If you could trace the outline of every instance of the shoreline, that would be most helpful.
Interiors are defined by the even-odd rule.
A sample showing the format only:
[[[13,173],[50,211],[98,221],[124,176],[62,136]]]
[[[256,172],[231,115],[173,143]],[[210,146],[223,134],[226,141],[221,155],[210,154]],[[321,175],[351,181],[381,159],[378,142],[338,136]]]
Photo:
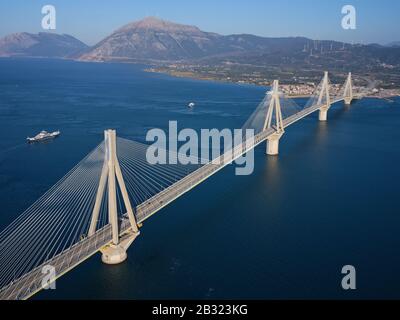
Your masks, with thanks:
[[[246,85],[250,85],[259,87],[263,87],[266,88],[271,86],[269,85],[265,84],[260,84],[243,81],[242,82],[232,81],[228,81],[226,80],[209,77],[202,77],[192,73],[184,73],[186,72],[178,73],[170,72],[158,70],[156,70],[152,68],[147,68],[142,70],[145,72],[166,75],[177,78],[186,78],[191,80],[208,81],[216,82],[220,83],[229,84]]]
[[[147,68],[142,70],[145,72],[155,73],[172,76],[178,78],[186,78],[194,80],[207,81],[212,81],[224,83],[235,84],[241,84],[252,85],[260,87],[270,87],[270,85],[266,85],[244,81],[233,81],[218,79],[210,77],[203,77],[191,72],[172,72],[164,71],[153,68]],[[370,95],[364,96],[367,98],[372,98],[388,100],[392,98],[400,97],[400,91],[399,94],[390,95],[384,96]],[[285,95],[289,98],[295,99],[299,98],[310,98],[310,95]],[[289,86],[295,84],[288,84]],[[392,89],[385,89],[388,90],[394,90]]]
[[[141,65],[144,72],[161,74],[171,76],[177,78],[184,78],[203,81],[210,81],[228,84],[248,85],[267,88],[270,87],[270,83],[260,83],[245,81],[246,80],[232,81],[225,79],[215,78],[211,76],[202,76],[193,72],[187,71],[169,71],[167,68],[158,66],[152,62],[148,63],[137,61],[110,61],[88,60],[84,60],[72,58],[58,57],[54,58],[50,57],[42,57],[20,56],[0,56],[0,59],[45,59],[67,61],[73,61],[81,63],[107,63],[128,64]],[[400,93],[400,89],[396,88],[381,90],[395,90],[399,91],[397,94],[391,94],[379,96],[380,95],[370,95],[364,96],[368,98],[385,99],[391,101],[390,99],[400,97]],[[289,98],[310,98],[308,94],[291,95],[285,94]],[[295,84],[284,84],[281,86],[287,86],[304,85],[302,84]],[[161,68],[165,68],[165,70],[159,69]]]

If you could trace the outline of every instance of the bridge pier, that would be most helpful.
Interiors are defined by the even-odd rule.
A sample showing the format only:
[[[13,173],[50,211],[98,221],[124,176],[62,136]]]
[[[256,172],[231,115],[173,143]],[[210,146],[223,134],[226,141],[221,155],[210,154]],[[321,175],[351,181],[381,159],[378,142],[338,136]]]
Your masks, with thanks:
[[[268,92],[271,98],[269,104],[263,128],[263,131],[268,130],[266,129],[274,128],[275,132],[267,138],[266,147],[266,155],[278,155],[279,151],[279,141],[284,133],[284,127],[282,114],[281,110],[280,99],[281,92],[279,92],[279,84],[278,80],[274,80],[273,85],[272,91]]]
[[[344,100],[345,105],[350,105],[351,104],[353,99],[350,97],[345,97]]]
[[[130,231],[121,237],[118,244],[114,244],[112,243],[102,248],[100,251],[102,254],[102,262],[106,264],[117,264],[121,263],[127,259],[127,251],[129,247],[136,238],[140,233],[139,231],[136,232]]]
[[[319,110],[319,121],[327,121],[327,114],[329,109],[331,105],[330,92],[329,94],[330,88],[328,72],[326,70],[324,73],[324,78],[323,78],[321,90],[319,94],[318,101],[318,105],[322,105],[320,109]]]
[[[121,263],[126,260],[127,256],[126,250],[120,245],[118,245],[110,244],[110,245],[101,250],[102,256],[101,258],[103,263],[108,264],[117,264]]]
[[[349,72],[347,79],[345,83],[344,96],[344,102],[346,105],[350,105],[353,99],[353,91],[352,78],[352,74],[353,73]]]
[[[278,155],[279,153],[279,141],[283,134],[284,133],[275,133],[268,137],[267,139],[266,154],[269,155]]]
[[[327,116],[329,107],[323,106],[325,107],[320,108],[319,111],[319,121],[327,121]]]
[[[108,221],[111,227],[112,242],[100,249],[102,256],[102,261],[107,264],[117,264],[123,262],[127,257],[126,251],[135,238],[140,234],[134,213],[127,191],[118,159],[116,149],[116,134],[115,130],[107,130],[104,132],[105,138],[105,154],[103,167],[96,196],[96,200],[93,211],[89,229],[88,236],[93,236],[96,232],[101,204],[106,190],[108,197]],[[117,197],[117,190],[118,186],[122,197],[122,201],[125,207],[126,213],[122,216],[122,220],[130,226],[129,233],[120,234],[120,224],[121,218],[118,214]]]

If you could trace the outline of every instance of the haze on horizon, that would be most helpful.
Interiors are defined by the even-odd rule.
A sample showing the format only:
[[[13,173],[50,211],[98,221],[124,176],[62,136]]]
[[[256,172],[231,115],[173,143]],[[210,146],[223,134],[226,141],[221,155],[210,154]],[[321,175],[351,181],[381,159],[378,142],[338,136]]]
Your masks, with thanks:
[[[165,20],[183,24],[195,25],[204,31],[215,32],[223,35],[245,33],[268,37],[303,36],[314,39],[334,40],[347,42],[372,43],[385,44],[396,41],[400,41],[398,15],[400,11],[400,2],[389,0],[346,0],[319,1],[309,0],[282,0],[278,1],[266,0],[249,0],[237,3],[227,0],[214,1],[210,0],[196,1],[173,0],[169,1],[153,0],[144,2],[124,0],[113,1],[99,0],[88,0],[84,1],[74,0],[34,0],[27,2],[23,0],[16,0],[7,3],[3,0],[0,4],[0,37],[17,32],[29,32],[34,33],[41,32],[42,7],[47,4],[55,5],[57,12],[57,28],[54,32],[69,34],[92,46],[122,26],[133,21],[140,20],[148,16],[155,16]],[[341,8],[348,3],[356,7],[357,13],[357,30],[344,30],[341,26],[342,13]]]

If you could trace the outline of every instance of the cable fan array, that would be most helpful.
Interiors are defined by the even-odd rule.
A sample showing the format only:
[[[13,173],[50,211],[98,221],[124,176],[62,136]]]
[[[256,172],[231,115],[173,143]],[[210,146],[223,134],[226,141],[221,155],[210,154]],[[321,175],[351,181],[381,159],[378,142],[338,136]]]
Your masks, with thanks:
[[[255,135],[261,133],[264,127],[266,115],[271,102],[272,96],[272,92],[268,92],[264,98],[242,127],[243,133],[247,129],[253,129]],[[299,112],[304,109],[304,107],[300,107],[295,101],[289,98],[285,97],[283,93],[279,93],[279,98],[282,115],[283,120]],[[272,123],[275,123],[276,112],[273,112],[272,117]]]
[[[86,234],[89,225],[97,189],[99,177],[103,165],[104,153],[104,144],[102,143],[80,162],[39,199],[26,210],[12,223],[0,233],[0,289],[4,286],[70,247],[80,239],[82,235]]]
[[[158,193],[202,166],[201,162],[198,158],[192,157],[192,164],[171,164],[167,162],[166,164],[150,164],[147,160],[147,154],[148,146],[137,142],[121,138],[117,138],[117,142],[118,146],[117,151],[118,158],[124,178],[125,183],[133,206],[137,206]],[[179,153],[175,153],[175,156],[179,156]]]
[[[0,288],[1,288],[69,248],[87,236],[104,160],[104,143],[103,142],[4,230],[0,234]],[[186,165],[178,164],[149,164],[146,158],[148,146],[134,141],[117,138],[117,154],[131,203],[134,208],[138,205],[184,177],[201,166],[201,164],[190,164]],[[96,230],[108,225],[108,199],[106,191],[101,204]],[[124,207],[120,190],[117,187],[117,209],[120,217],[126,212]],[[192,163],[202,163],[197,159],[192,159]]]

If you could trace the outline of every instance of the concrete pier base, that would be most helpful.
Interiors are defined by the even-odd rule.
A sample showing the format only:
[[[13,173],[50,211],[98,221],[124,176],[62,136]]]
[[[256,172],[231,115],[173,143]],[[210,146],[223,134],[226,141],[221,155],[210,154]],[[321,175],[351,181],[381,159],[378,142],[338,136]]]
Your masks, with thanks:
[[[125,234],[121,236],[119,244],[115,245],[116,244],[110,244],[106,246],[100,250],[102,254],[102,262],[106,264],[117,264],[121,263],[127,259],[127,251],[129,247],[140,233],[141,232],[137,232],[130,231]]]
[[[350,105],[352,102],[352,98],[344,98],[344,101],[345,105]]]
[[[327,121],[328,108],[324,107],[324,108],[319,109],[319,121]]]
[[[127,256],[126,250],[120,245],[114,245],[112,244],[108,246],[101,250],[102,254],[102,262],[106,264],[117,264],[121,263],[126,260]]]
[[[279,153],[279,141],[282,136],[282,134],[274,134],[267,138],[267,142],[266,151],[267,155],[278,155]]]

